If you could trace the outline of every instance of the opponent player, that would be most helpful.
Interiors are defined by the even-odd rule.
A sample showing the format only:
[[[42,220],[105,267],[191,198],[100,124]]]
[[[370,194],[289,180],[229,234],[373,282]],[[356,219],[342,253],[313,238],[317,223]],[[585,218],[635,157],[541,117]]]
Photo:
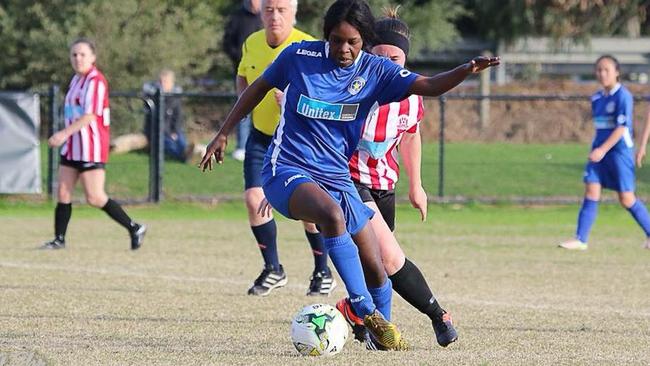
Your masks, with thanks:
[[[222,128],[209,145],[200,165],[204,170],[212,167],[212,154],[222,164],[229,133],[235,124],[257,104],[269,90],[275,87],[284,91],[281,120],[265,158],[262,174],[265,195],[273,207],[287,217],[316,223],[322,231],[325,246],[347,289],[353,309],[363,319],[369,335],[369,343],[390,349],[403,349],[405,345],[397,328],[381,314],[390,314],[392,289],[383,267],[375,235],[368,223],[374,212],[362,203],[349,175],[348,162],[359,140],[363,123],[372,110],[381,105],[400,100],[411,94],[437,96],[456,86],[469,75],[499,63],[499,58],[479,57],[448,72],[431,77],[425,77],[414,74],[384,58],[374,56],[363,51],[374,38],[374,18],[368,4],[362,0],[337,0],[328,10],[324,20],[324,37],[327,41],[300,42],[287,47],[259,78],[246,89],[227,117]]]
[[[147,226],[135,223],[125,212],[118,203],[109,198],[104,190],[105,178],[105,165],[108,159],[110,133],[109,94],[108,85],[104,76],[96,67],[96,54],[94,42],[81,38],[74,41],[70,48],[70,61],[75,72],[66,95],[64,108],[65,128],[55,133],[49,138],[48,143],[52,148],[62,146],[61,151],[58,181],[58,201],[55,211],[55,238],[42,246],[43,249],[63,249],[65,245],[65,236],[71,215],[71,207],[72,194],[77,181],[81,181],[87,202],[94,207],[101,208],[114,220],[127,229],[131,239],[131,249],[136,250],[142,245]]]
[[[617,59],[610,55],[605,55],[598,58],[595,67],[596,78],[603,88],[592,96],[592,111],[593,121],[596,132],[584,173],[585,195],[578,217],[576,237],[560,244],[559,247],[571,250],[587,250],[589,233],[596,218],[602,187],[616,191],[621,205],[626,208],[644,231],[646,238],[650,237],[650,216],[645,206],[635,195],[635,187],[634,154],[632,134],[633,100],[632,94],[619,82],[620,74],[620,67]],[[644,247],[650,248],[647,238]]]
[[[248,291],[248,295],[266,296],[274,289],[284,286],[287,282],[287,277],[279,259],[277,245],[277,227],[273,217],[263,217],[257,214],[257,209],[264,196],[261,173],[265,153],[271,143],[272,137],[280,119],[280,109],[278,103],[281,93],[278,89],[267,91],[261,102],[252,111],[252,128],[245,147],[244,170],[245,190],[244,194],[250,226],[264,260],[264,268]],[[291,43],[303,40],[314,40],[311,36],[293,27],[297,8],[297,0],[263,0],[261,6],[261,17],[264,29],[253,33],[247,38],[242,47],[242,58],[238,68],[237,83],[237,91],[240,95],[248,85],[256,80],[281,51]],[[337,285],[327,264],[328,255],[323,245],[321,236],[313,223],[304,222],[305,234],[311,247],[315,265],[307,291],[307,295],[329,295]]]
[[[379,240],[383,265],[395,291],[414,307],[431,319],[437,342],[444,347],[455,341],[457,337],[450,315],[440,307],[419,268],[405,256],[393,233],[395,226],[395,198],[394,187],[399,177],[398,148],[409,177],[409,198],[413,206],[420,210],[422,220],[426,220],[427,210],[427,196],[421,184],[420,166],[421,162],[421,142],[419,124],[424,114],[422,98],[414,94],[401,101],[383,105],[370,116],[365,123],[360,142],[349,163],[351,177],[363,202],[375,212],[370,223]],[[397,9],[387,9],[387,16],[377,21],[374,26],[378,39],[371,52],[376,55],[388,58],[400,66],[404,66],[408,55],[410,44],[410,32],[408,26],[397,17]],[[345,298],[337,302],[337,307],[351,324],[358,340],[363,340],[363,321],[351,311],[349,299]]]

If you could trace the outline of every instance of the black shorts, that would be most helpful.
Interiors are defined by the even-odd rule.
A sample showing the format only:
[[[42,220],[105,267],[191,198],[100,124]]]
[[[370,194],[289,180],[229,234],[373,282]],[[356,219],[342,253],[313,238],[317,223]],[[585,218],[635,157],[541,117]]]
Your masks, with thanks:
[[[394,190],[375,190],[359,183],[355,182],[355,186],[363,202],[375,202],[384,220],[387,224],[392,232],[395,230],[395,194]]]
[[[250,188],[258,187],[262,187],[262,182],[261,171],[265,155],[272,141],[273,137],[265,134],[253,127],[251,127],[250,133],[245,146],[245,158],[243,164],[244,181],[246,190]]]
[[[70,167],[75,169],[81,173],[92,170],[99,169],[105,169],[105,163],[93,162],[75,161],[69,160],[62,156],[60,158],[60,165]]]

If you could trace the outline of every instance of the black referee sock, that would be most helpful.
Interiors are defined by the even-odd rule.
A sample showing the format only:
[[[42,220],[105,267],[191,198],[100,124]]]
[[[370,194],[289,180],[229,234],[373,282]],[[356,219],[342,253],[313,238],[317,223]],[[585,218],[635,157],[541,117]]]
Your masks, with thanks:
[[[254,235],[264,260],[266,266],[271,266],[276,271],[280,270],[280,266],[277,249],[277,228],[275,220],[272,219],[268,222],[258,226],[251,226],[251,229]]]
[[[405,262],[402,268],[394,274],[388,278],[392,281],[393,289],[410,304],[421,312],[427,315],[431,319],[436,321],[440,320],[443,314],[443,310],[439,305],[432,293],[423,275],[417,266],[406,258]]]
[[[319,232],[315,233],[311,233],[305,230],[305,234],[310,244],[310,245],[314,259],[315,268],[314,269],[315,272],[324,272],[328,270],[327,263],[327,259],[328,257],[327,252],[323,244],[321,235]]]
[[[70,221],[72,207],[70,202],[66,204],[58,202],[55,211],[55,234],[56,238],[62,241],[65,241],[65,237],[69,221]]]
[[[113,200],[109,198],[106,204],[102,208],[110,217],[121,225],[125,228],[130,232],[134,231],[137,227],[137,226],[126,213],[118,203]]]

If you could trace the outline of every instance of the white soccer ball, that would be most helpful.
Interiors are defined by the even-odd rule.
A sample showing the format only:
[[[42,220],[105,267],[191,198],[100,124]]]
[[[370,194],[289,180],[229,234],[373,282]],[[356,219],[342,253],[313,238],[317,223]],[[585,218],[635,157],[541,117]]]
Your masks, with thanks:
[[[347,340],[349,331],[348,326],[342,314],[335,307],[325,304],[313,304],[305,307],[294,316],[291,327],[291,337],[293,344],[300,354],[307,356],[329,356],[334,355],[341,351]]]

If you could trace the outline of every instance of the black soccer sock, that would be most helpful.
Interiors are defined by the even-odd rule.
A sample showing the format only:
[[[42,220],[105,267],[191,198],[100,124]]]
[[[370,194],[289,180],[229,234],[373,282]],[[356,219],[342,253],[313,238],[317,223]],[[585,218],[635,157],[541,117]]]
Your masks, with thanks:
[[[328,257],[327,252],[323,244],[322,240],[322,236],[319,232],[315,233],[311,233],[305,230],[305,234],[309,242],[312,252],[314,259],[314,272],[323,272],[328,270],[327,261]]]
[[[71,212],[72,208],[71,203],[66,203],[68,204],[58,202],[55,211],[55,234],[56,238],[62,241],[65,241],[65,237],[69,221],[71,216]]]
[[[394,274],[389,277],[392,282],[395,291],[410,304],[433,320],[440,320],[442,316],[443,312],[437,301],[433,295],[423,275],[418,267],[406,258],[403,267]]]
[[[279,270],[280,267],[277,249],[277,228],[275,220],[273,219],[266,223],[258,226],[251,226],[251,229],[254,235],[264,260],[266,266],[272,266],[275,270]]]
[[[106,204],[102,208],[110,217],[121,225],[125,228],[130,232],[134,231],[137,227],[137,224],[135,224],[118,203],[113,200],[109,198]]]

